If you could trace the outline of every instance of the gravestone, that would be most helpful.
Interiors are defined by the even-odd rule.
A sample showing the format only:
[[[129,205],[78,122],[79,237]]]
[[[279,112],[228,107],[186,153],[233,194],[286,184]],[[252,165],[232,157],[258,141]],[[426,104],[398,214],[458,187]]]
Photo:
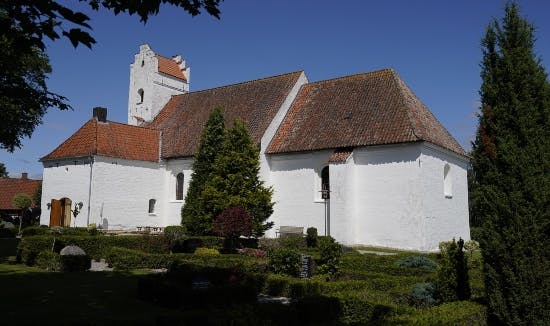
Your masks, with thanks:
[[[301,278],[310,278],[312,275],[312,265],[313,259],[312,261],[311,255],[307,255],[303,254],[301,256],[301,266],[299,276]]]

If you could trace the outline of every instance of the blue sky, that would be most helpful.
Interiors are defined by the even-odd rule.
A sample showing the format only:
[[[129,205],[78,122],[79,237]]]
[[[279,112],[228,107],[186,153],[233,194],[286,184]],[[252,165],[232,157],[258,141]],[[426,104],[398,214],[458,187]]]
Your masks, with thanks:
[[[129,81],[129,66],[140,44],[148,43],[155,52],[167,56],[181,53],[191,68],[191,91],[200,90],[304,69],[310,82],[392,67],[459,142],[468,150],[477,125],[476,113],[479,103],[481,46],[480,41],[490,19],[503,17],[504,0],[470,0],[458,1],[424,0],[347,1],[309,0],[227,0],[221,4],[221,21],[206,15],[194,17],[172,7],[165,7],[144,26],[136,16],[118,15],[106,11],[96,12],[83,8],[91,18],[92,34],[98,42],[91,51],[83,46],[74,49],[66,39],[48,43],[48,52],[53,70],[48,82],[51,90],[67,97],[74,110],[62,112],[51,108],[31,138],[23,140],[23,147],[11,153],[0,150],[0,162],[4,162],[10,175],[16,177],[25,171],[35,178],[41,177],[42,166],[38,159],[52,151],[89,119],[95,106],[108,107],[108,120],[126,122]],[[536,50],[548,72],[550,57],[550,1],[519,0],[522,12],[536,27]]]

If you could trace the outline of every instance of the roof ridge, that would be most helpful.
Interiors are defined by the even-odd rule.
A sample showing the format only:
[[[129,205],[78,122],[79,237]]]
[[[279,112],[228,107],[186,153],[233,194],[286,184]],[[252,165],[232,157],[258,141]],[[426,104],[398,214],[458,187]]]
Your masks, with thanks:
[[[146,129],[154,131],[158,131],[158,129],[153,128],[146,126],[142,126],[132,125],[125,123],[115,121],[107,120],[106,123],[111,123],[115,124],[129,127],[133,128],[137,128]]]
[[[173,97],[178,97],[186,95],[193,94],[220,89],[239,85],[244,84],[260,81],[285,76],[304,72],[303,68],[302,70],[297,70],[292,72],[275,75],[271,76],[263,77],[246,81],[234,83],[232,84],[215,87],[186,93],[172,96]]]
[[[345,79],[358,76],[367,76],[377,74],[384,72],[395,73],[394,69],[390,67],[389,68],[385,68],[369,72],[358,73],[350,75],[336,77],[317,81],[313,82],[308,82],[306,85],[319,83],[333,81],[341,79]]]

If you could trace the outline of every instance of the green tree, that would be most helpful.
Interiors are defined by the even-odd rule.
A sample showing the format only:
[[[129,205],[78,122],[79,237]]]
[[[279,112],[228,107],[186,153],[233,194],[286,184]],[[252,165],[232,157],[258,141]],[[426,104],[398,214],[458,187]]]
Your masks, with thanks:
[[[2,163],[0,163],[0,178],[7,178],[8,176],[8,175],[5,165]]]
[[[211,114],[202,133],[198,150],[193,165],[193,171],[181,213],[182,217],[182,224],[185,228],[187,233],[193,235],[200,235],[209,234],[212,221],[212,216],[207,214],[201,198],[202,191],[213,170],[214,163],[216,159],[221,152],[226,131],[224,123],[224,117],[222,108],[216,107]]]
[[[70,108],[65,97],[49,91],[45,81],[51,69],[46,51],[45,38],[56,40],[65,36],[76,48],[80,43],[90,48],[97,42],[88,32],[91,28],[88,16],[52,0],[2,0],[0,4],[0,62],[0,147],[11,152],[21,146],[21,139],[26,136],[30,137],[36,126],[40,124],[47,109],[52,107],[65,110]],[[138,15],[143,23],[147,22],[149,16],[158,14],[161,6],[167,4],[183,9],[193,16],[200,14],[202,9],[212,16],[219,18],[219,4],[222,0],[168,0],[146,1],[115,1],[79,0],[86,3],[94,10],[104,10],[111,11],[116,15],[123,13]]]
[[[535,43],[534,28],[528,21],[520,16],[519,9],[515,3],[506,4],[504,17],[501,21],[493,20],[489,25],[482,43],[483,53],[480,96],[482,105],[476,138],[473,144],[472,159],[474,178],[472,185],[473,213],[482,226],[479,240],[483,255],[485,288],[491,317],[496,322],[506,324],[550,324],[550,201],[550,88],[545,70],[533,49]]]
[[[469,299],[471,295],[467,260],[464,253],[464,240],[460,238],[458,242],[453,239],[446,248],[447,249],[441,251],[442,259],[437,274],[437,280],[436,285],[439,299],[443,302],[449,302]]]
[[[273,226],[273,222],[266,222],[273,212],[272,189],[264,186],[258,175],[260,167],[259,160],[259,152],[246,128],[244,122],[236,120],[232,129],[228,131],[223,144],[221,154],[216,158],[211,175],[207,181],[201,196],[208,221],[212,221],[216,217],[227,207],[236,206],[244,208],[253,217],[253,235],[257,237],[261,236]]]
[[[16,194],[12,199],[12,205],[20,209],[21,210],[21,214],[19,217],[20,222],[19,225],[19,230],[18,234],[20,235],[21,233],[22,221],[24,212],[32,206],[32,197],[26,194]]]

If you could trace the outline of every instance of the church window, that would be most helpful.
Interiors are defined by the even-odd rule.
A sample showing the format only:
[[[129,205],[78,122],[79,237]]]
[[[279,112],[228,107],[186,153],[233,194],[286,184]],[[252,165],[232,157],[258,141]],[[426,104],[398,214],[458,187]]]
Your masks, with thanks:
[[[452,198],[452,178],[450,166],[449,164],[445,164],[444,169],[443,181],[444,191],[444,196],[447,198]]]
[[[184,181],[184,174],[182,173],[178,173],[176,177],[176,200],[183,200]]]
[[[141,62],[141,67],[143,67],[145,62],[144,61],[143,59]]]
[[[155,209],[156,201],[155,199],[150,199],[149,202],[148,212],[149,214],[153,214],[155,213]]]
[[[138,91],[139,99],[139,103],[143,103],[144,97],[144,91],[143,89],[139,89]]]
[[[329,170],[329,166],[325,166],[321,171],[321,198],[324,199],[329,199],[330,197],[330,189]]]

